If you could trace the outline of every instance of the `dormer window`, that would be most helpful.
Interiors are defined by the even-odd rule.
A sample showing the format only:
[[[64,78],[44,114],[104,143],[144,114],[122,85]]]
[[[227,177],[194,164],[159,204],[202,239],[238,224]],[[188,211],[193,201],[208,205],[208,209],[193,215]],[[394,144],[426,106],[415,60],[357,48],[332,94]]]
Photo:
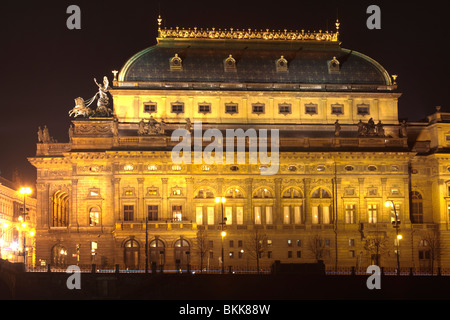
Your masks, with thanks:
[[[291,114],[291,104],[290,104],[282,103],[284,104],[279,104],[279,114],[288,115],[286,114]]]
[[[225,113],[233,115],[232,114],[238,113],[238,104],[234,103],[228,103],[226,104],[225,105]]]
[[[288,70],[288,63],[284,56],[281,56],[280,58],[276,60],[276,71],[279,72],[287,72]]]
[[[170,66],[170,70],[173,71],[178,71],[182,70],[182,61],[180,57],[179,57],[177,53],[176,53],[174,57],[173,57],[169,60]]]
[[[205,103],[205,102],[203,103],[199,103],[198,108],[198,112],[204,114],[211,113],[211,104],[209,103]]]
[[[227,72],[236,72],[236,61],[232,56],[230,53],[229,57],[224,60],[224,71]]]
[[[328,62],[328,70],[330,74],[337,73],[339,73],[340,69],[340,62],[335,58],[337,57],[333,57],[333,59]]]
[[[357,115],[363,115],[361,116],[369,115],[370,113],[370,106],[367,104],[360,104],[358,105],[357,106]]]

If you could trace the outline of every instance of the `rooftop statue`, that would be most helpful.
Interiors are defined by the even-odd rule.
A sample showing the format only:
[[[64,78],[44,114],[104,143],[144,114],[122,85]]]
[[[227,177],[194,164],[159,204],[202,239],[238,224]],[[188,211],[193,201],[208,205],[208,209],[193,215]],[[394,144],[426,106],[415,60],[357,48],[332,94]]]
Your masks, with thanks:
[[[73,117],[82,116],[86,118],[92,116],[99,117],[108,117],[112,115],[112,110],[108,106],[109,102],[109,98],[107,94],[110,88],[108,79],[105,75],[103,79],[103,84],[99,84],[94,77],[94,81],[97,85],[99,89],[97,93],[91,98],[85,101],[82,97],[75,98],[75,107],[69,111],[69,116],[75,115]],[[88,107],[96,100],[97,98],[97,107],[95,111]]]

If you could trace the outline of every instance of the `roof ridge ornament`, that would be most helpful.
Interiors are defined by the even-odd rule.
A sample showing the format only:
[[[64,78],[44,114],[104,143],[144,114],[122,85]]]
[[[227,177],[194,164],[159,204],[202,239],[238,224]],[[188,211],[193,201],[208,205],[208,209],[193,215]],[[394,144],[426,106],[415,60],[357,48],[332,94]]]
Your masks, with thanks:
[[[181,28],[177,26],[175,29],[171,28],[161,28],[161,23],[162,19],[158,15],[158,39],[199,39],[238,40],[261,39],[265,41],[310,41],[333,42],[338,42],[340,23],[337,18],[335,25],[336,27],[336,32],[324,31],[322,30],[310,32],[311,31],[305,32],[302,28],[301,32],[284,29],[283,31],[279,30],[278,31],[266,29],[265,31],[252,30],[251,28],[245,29],[236,29],[232,28],[223,30],[214,28],[204,30],[196,27],[192,30],[191,28]]]

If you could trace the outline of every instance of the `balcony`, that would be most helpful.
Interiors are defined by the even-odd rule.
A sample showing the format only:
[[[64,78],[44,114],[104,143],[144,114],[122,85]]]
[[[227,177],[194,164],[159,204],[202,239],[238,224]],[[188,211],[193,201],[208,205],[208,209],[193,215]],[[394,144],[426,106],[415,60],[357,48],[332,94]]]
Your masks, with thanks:
[[[147,230],[171,230],[175,229],[196,230],[197,228],[197,224],[191,221],[184,220],[180,221],[172,220],[163,220],[159,221],[147,221]],[[117,221],[116,224],[116,231],[124,231],[131,230],[135,231],[140,230],[145,231],[145,221]]]

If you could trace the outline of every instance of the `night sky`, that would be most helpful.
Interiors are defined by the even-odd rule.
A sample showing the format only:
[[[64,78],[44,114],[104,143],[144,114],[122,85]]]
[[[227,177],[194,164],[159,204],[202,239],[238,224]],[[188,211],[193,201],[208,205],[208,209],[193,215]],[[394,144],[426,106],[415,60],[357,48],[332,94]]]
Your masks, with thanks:
[[[306,30],[334,30],[334,23],[337,16],[341,22],[340,33],[341,46],[368,55],[385,67],[390,74],[398,74],[399,91],[403,93],[399,101],[399,116],[410,121],[418,121],[433,113],[436,105],[441,105],[443,111],[450,111],[446,98],[449,90],[450,65],[447,51],[449,38],[449,12],[442,1],[342,1],[206,1],[202,0],[168,1],[42,1],[3,1],[1,7],[0,31],[1,43],[0,55],[2,64],[0,70],[1,94],[0,111],[0,175],[11,180],[13,171],[16,167],[26,182],[31,185],[36,181],[35,169],[28,163],[27,158],[35,155],[38,126],[47,125],[52,136],[60,142],[68,142],[67,130],[70,123],[68,111],[74,107],[74,98],[81,96],[88,100],[98,90],[92,78],[102,79],[105,74],[112,81],[112,70],[120,70],[127,59],[140,50],[156,44],[158,12],[163,17],[163,26],[171,27],[234,28]],[[81,8],[81,30],[70,30],[66,28],[67,7],[74,4]],[[366,26],[367,15],[366,10],[373,3],[381,8],[381,30],[369,30]]]

